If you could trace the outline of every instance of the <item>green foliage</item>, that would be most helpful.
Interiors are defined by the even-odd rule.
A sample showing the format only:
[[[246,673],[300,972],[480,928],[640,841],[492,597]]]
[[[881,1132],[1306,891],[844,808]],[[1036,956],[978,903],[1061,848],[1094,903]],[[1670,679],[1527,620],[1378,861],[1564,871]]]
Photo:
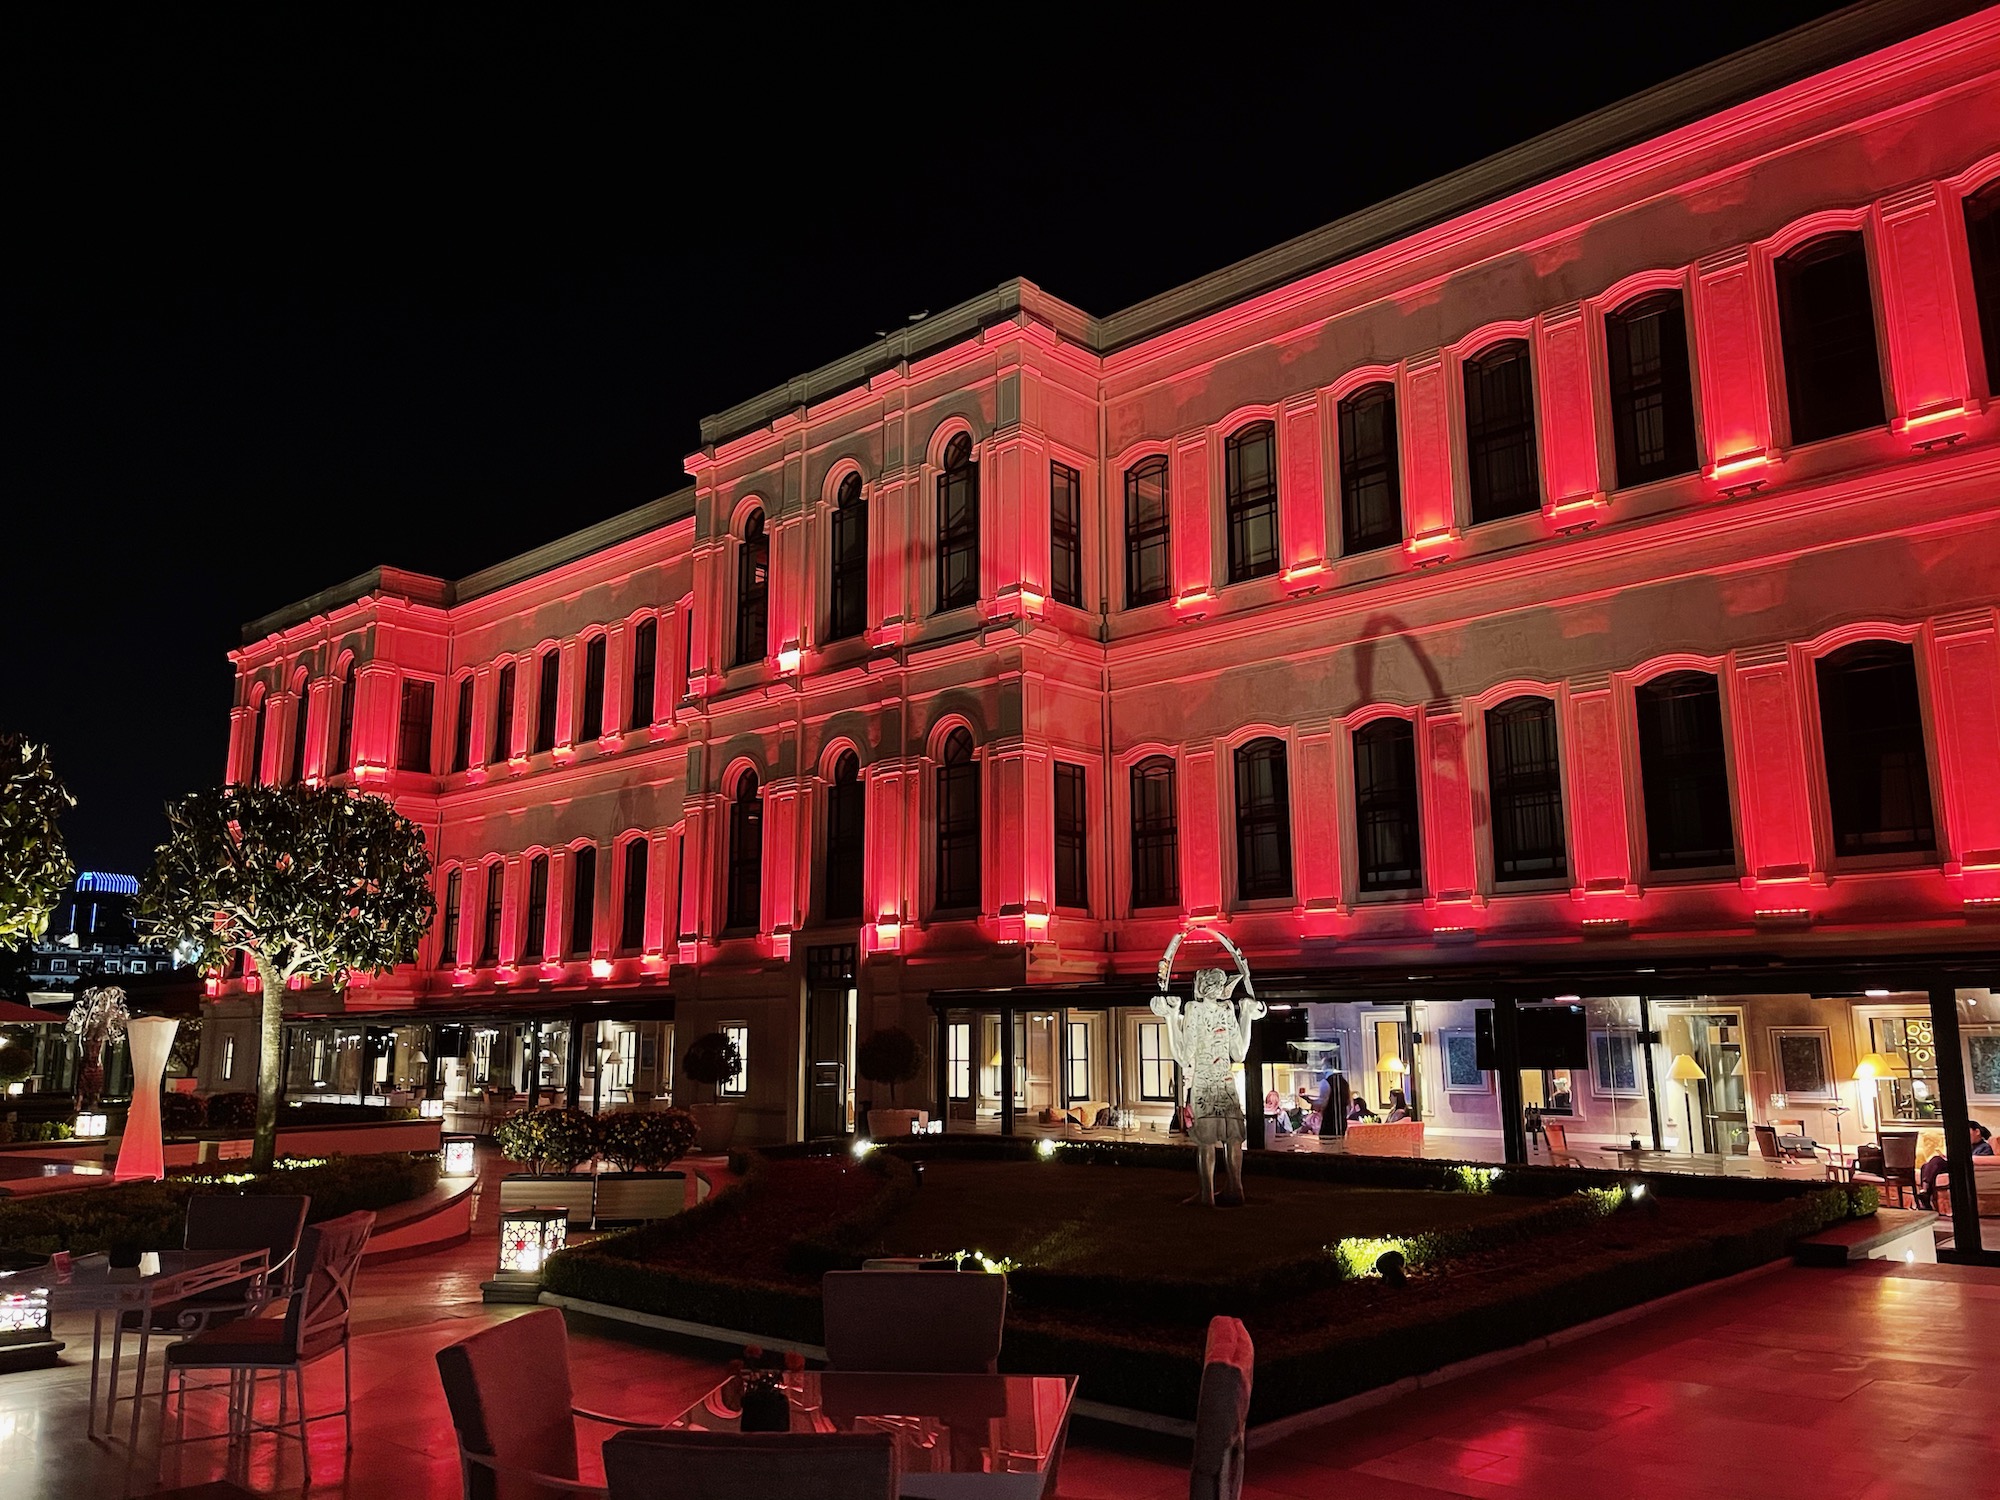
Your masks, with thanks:
[[[209,1096],[205,1102],[204,1122],[209,1128],[227,1131],[249,1129],[256,1123],[257,1095],[247,1092],[225,1092]]]
[[[889,1087],[893,1105],[898,1086],[915,1080],[921,1073],[923,1060],[920,1048],[910,1033],[897,1025],[875,1030],[859,1044],[856,1054],[856,1070],[863,1079]]]
[[[740,1071],[742,1063],[740,1049],[724,1032],[716,1031],[698,1036],[689,1046],[682,1063],[682,1073],[693,1081],[717,1087]]]
[[[596,1120],[596,1152],[624,1171],[662,1170],[684,1155],[695,1143],[698,1131],[691,1113],[680,1109],[611,1112]]]
[[[0,1145],[21,1143],[50,1142],[73,1139],[75,1129],[70,1123],[62,1121],[0,1121]]]
[[[1878,1211],[1880,1204],[1880,1192],[1876,1187],[1866,1184],[1852,1184],[1849,1189],[1850,1211],[1852,1217],[1861,1218],[1872,1216]]]
[[[198,1095],[176,1091],[163,1094],[160,1101],[162,1129],[168,1133],[184,1133],[199,1130],[206,1122],[205,1101]]]
[[[518,1112],[500,1121],[493,1131],[497,1146],[508,1159],[526,1164],[532,1174],[540,1176],[546,1171],[567,1172],[592,1156],[597,1148],[596,1120],[588,1112],[557,1107]]]
[[[46,931],[51,910],[76,874],[59,827],[59,817],[76,803],[56,777],[46,748],[10,734],[0,734],[0,947],[38,940]]]
[[[1474,1194],[1490,1194],[1501,1173],[1501,1168],[1468,1164],[1454,1164],[1447,1170],[1446,1185],[1461,1191]]]

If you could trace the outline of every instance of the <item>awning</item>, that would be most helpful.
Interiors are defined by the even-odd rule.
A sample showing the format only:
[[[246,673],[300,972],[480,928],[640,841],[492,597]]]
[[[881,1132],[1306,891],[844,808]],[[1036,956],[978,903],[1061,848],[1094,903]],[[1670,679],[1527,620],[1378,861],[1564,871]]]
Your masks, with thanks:
[[[0,1025],[61,1024],[67,1019],[63,1013],[20,1004],[12,1001],[0,1000]]]

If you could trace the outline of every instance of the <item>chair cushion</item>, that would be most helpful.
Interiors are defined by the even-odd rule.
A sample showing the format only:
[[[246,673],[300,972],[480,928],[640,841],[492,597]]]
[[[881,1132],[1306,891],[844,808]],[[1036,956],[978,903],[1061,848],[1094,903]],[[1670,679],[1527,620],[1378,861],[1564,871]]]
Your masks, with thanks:
[[[1232,1500],[1242,1492],[1245,1436],[1254,1369],[1254,1349],[1245,1326],[1238,1320],[1220,1316],[1210,1320],[1197,1408],[1190,1494],[1200,1500]]]
[[[285,1319],[264,1317],[239,1319],[208,1329],[167,1347],[166,1358],[170,1365],[192,1367],[226,1364],[291,1364],[294,1359],[294,1351],[285,1336]]]
[[[995,1373],[1004,1329],[1007,1292],[1006,1277],[979,1272],[875,1270],[827,1272],[822,1283],[824,1338],[830,1368],[846,1371],[961,1373]]]
[[[578,1475],[575,1425],[564,1319],[558,1310],[544,1307],[494,1326],[437,1352],[436,1359],[458,1439],[467,1451],[490,1456],[507,1465],[573,1480]],[[542,1493],[544,1487],[523,1485],[474,1466],[467,1500]]]

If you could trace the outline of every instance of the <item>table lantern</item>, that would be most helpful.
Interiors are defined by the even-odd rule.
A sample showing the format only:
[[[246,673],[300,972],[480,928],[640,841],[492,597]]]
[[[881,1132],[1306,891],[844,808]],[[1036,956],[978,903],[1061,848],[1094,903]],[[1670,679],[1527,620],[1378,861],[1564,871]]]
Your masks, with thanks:
[[[108,1116],[101,1112],[84,1112],[77,1115],[73,1134],[78,1138],[102,1138],[108,1134]]]
[[[54,1365],[63,1346],[52,1337],[48,1294],[45,1288],[33,1287],[17,1292],[6,1291],[8,1278],[0,1275],[0,1372]]]
[[[539,1278],[547,1258],[566,1246],[568,1213],[566,1208],[524,1208],[504,1211],[501,1216],[501,1241],[499,1270],[502,1277]]]
[[[442,1119],[445,1112],[445,1101],[440,1097],[428,1097],[419,1101],[418,1108],[420,1119]]]
[[[476,1171],[475,1156],[475,1137],[471,1135],[446,1135],[443,1140],[443,1175],[450,1177],[462,1177],[474,1175]]]

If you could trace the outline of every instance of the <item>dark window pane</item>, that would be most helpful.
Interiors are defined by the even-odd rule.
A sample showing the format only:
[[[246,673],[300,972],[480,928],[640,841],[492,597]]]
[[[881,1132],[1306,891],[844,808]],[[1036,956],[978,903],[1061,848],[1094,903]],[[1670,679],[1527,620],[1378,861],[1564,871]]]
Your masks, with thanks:
[[[560,651],[551,646],[539,657],[535,729],[533,749],[537,754],[552,751],[556,741],[560,672]]]
[[[461,927],[463,874],[461,869],[454,868],[447,876],[437,966],[441,968],[454,967],[457,961]]]
[[[1179,905],[1176,774],[1173,760],[1159,755],[1138,763],[1131,772],[1132,872],[1132,904],[1135,909]]]
[[[1422,885],[1422,854],[1413,724],[1401,719],[1381,719],[1356,732],[1353,743],[1360,887],[1365,891],[1409,890]]]
[[[604,702],[606,681],[607,637],[597,634],[586,643],[582,702],[577,737],[579,743],[599,739],[604,731]]]
[[[1865,642],[1819,660],[1816,673],[1835,852],[1841,856],[1933,852],[1935,840],[1922,715],[1912,649],[1898,642]]]
[[[1516,698],[1488,711],[1486,716],[1490,803],[1495,879],[1501,881],[1552,879],[1567,875],[1564,810],[1554,705],[1546,699]]]
[[[351,771],[353,764],[353,729],[356,688],[356,675],[351,661],[344,671],[339,689],[339,701],[334,768],[335,773]]]
[[[757,511],[748,518],[738,550],[737,603],[733,666],[743,666],[763,661],[768,645],[769,543],[763,514]]]
[[[513,722],[515,710],[516,665],[508,661],[497,673],[491,762],[506,762],[511,756]]]
[[[435,685],[428,680],[406,680],[402,686],[399,728],[398,769],[407,772],[428,773],[431,766],[431,746]]]
[[[1083,908],[1088,907],[1086,774],[1083,766],[1059,762],[1054,766],[1054,803],[1056,904],[1062,907]]]
[[[529,862],[528,887],[522,946],[522,959],[539,960],[544,956],[547,913],[549,863],[547,855],[537,855]]]
[[[868,510],[859,474],[850,474],[843,480],[831,518],[831,560],[828,640],[846,639],[860,634],[866,629],[868,550]]]
[[[1965,216],[1975,301],[1984,353],[1988,395],[2000,395],[2000,179],[1990,183],[1965,203]]]
[[[1540,504],[1531,368],[1527,343],[1518,340],[1496,344],[1464,364],[1465,407],[1472,522],[1479,523],[1536,510]]]
[[[1082,606],[1082,535],[1080,477],[1077,471],[1061,463],[1051,463],[1051,594],[1056,601],[1074,607]]]
[[[865,784],[860,777],[858,760],[851,752],[840,756],[828,794],[824,915],[830,920],[857,920],[862,914],[865,847]]]
[[[303,782],[305,771],[305,752],[310,719],[309,683],[302,677],[295,686],[292,704],[292,733],[288,782],[295,785]]]
[[[1292,888],[1288,779],[1285,747],[1281,741],[1270,738],[1253,741],[1235,751],[1234,766],[1239,900],[1291,896]]]
[[[254,714],[254,729],[252,753],[245,780],[250,784],[257,784],[263,781],[263,763],[272,699],[272,695],[267,693],[257,704]]]
[[[1664,291],[1606,317],[1609,381],[1619,486],[1627,487],[1695,470],[1696,466],[1691,379],[1681,293]]]
[[[498,962],[501,923],[504,900],[504,864],[494,859],[485,868],[484,891],[484,908],[479,963],[489,966]]]
[[[468,676],[461,679],[458,685],[453,742],[452,771],[461,773],[469,768],[472,740],[475,678]]]
[[[936,507],[936,607],[939,612],[971,605],[977,600],[979,587],[979,467],[972,459],[971,438],[961,433],[948,442],[937,484]]]
[[[728,880],[726,896],[726,927],[755,932],[760,927],[761,909],[762,807],[758,777],[746,770],[741,777],[730,807]]]
[[[1229,579],[1232,583],[1276,573],[1279,565],[1278,515],[1274,428],[1266,421],[1244,427],[1225,441]]]
[[[648,618],[639,622],[634,632],[632,690],[627,722],[627,729],[636,729],[649,725],[653,720],[658,639],[658,623],[656,618]]]
[[[1792,443],[1806,443],[1882,424],[1885,418],[1867,255],[1859,232],[1821,236],[1778,260],[1775,270]]]
[[[1340,402],[1338,409],[1343,550],[1350,555],[1396,544],[1403,536],[1394,388],[1386,382],[1356,391]]]
[[[975,758],[970,733],[961,727],[947,736],[936,775],[936,907],[943,912],[977,908],[981,899],[980,765]]]
[[[644,944],[649,854],[648,842],[643,836],[629,840],[625,846],[619,947],[624,951],[638,951]]]
[[[1735,855],[1718,680],[1712,674],[1690,672],[1673,674],[1642,685],[1635,693],[1649,862],[1654,871],[1732,865]]]
[[[1143,461],[1125,473],[1126,607],[1134,607],[1166,600],[1170,591],[1170,535],[1168,463],[1164,456]]]
[[[594,944],[597,848],[593,845],[585,845],[573,850],[572,857],[569,952],[572,957],[586,958],[591,955]]]

